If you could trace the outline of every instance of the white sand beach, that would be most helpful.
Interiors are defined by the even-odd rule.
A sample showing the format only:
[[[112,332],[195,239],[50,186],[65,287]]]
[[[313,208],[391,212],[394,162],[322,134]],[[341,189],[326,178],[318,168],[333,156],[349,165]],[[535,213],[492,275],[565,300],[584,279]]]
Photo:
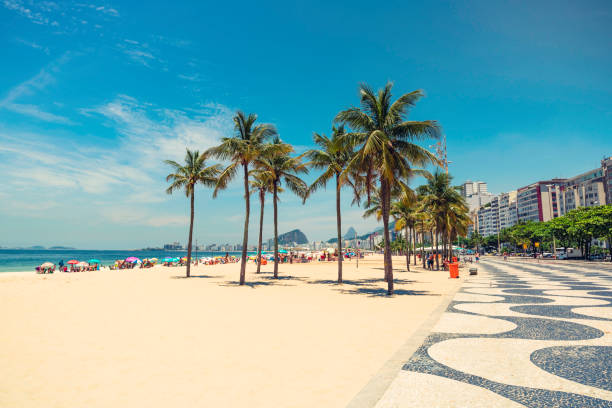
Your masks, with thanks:
[[[344,407],[443,300],[443,295],[454,291],[461,281],[448,279],[448,272],[406,271],[404,257],[395,257],[396,296],[385,297],[381,256],[369,256],[356,267],[354,260],[344,265],[345,284],[336,285],[336,263],[321,263],[280,265],[281,280],[271,280],[272,265],[265,266],[263,274],[255,275],[255,265],[248,264],[246,287],[236,285],[240,264],[195,267],[192,279],[184,279],[183,267],[37,275],[33,273],[0,273],[0,368],[0,407],[138,407],[200,406],[265,407]]]

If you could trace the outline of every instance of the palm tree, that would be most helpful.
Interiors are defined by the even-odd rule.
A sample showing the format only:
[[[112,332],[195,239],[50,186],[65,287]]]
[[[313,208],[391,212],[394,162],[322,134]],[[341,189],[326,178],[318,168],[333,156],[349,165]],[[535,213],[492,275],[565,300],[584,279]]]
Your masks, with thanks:
[[[436,232],[432,236],[432,240],[435,236],[436,246],[436,255],[438,254],[439,236],[443,235],[444,247],[446,247],[446,241],[450,234],[455,219],[462,218],[464,213],[467,214],[467,207],[464,199],[460,193],[460,187],[456,187],[451,186],[452,175],[437,171],[432,175],[427,178],[427,183],[418,189],[419,193],[422,197],[422,206],[431,212],[431,216],[433,223],[432,231]],[[436,256],[436,268],[439,269],[438,256]]]
[[[288,154],[293,152],[293,146],[284,143],[277,137],[274,142],[264,146],[261,153],[255,161],[255,166],[261,174],[272,182],[274,221],[274,278],[278,278],[278,193],[283,183],[293,192],[304,200],[308,191],[308,187],[306,183],[297,176],[301,173],[308,173],[308,168],[302,161],[303,155],[292,157]]]
[[[391,203],[391,214],[396,220],[395,228],[397,231],[404,229],[406,240],[406,251],[405,249],[407,271],[410,271],[410,252],[411,250],[410,245],[412,240],[410,237],[409,229],[413,231],[417,220],[417,215],[416,196],[412,190],[408,190],[403,192],[397,200]]]
[[[353,107],[341,112],[336,116],[335,122],[348,124],[353,131],[350,135],[358,149],[346,170],[357,170],[366,175],[366,188],[369,196],[377,178],[381,193],[381,205],[385,245],[384,255],[385,263],[385,278],[388,284],[388,295],[393,294],[393,279],[389,229],[391,190],[394,185],[399,184],[408,177],[412,166],[417,164],[420,168],[431,163],[440,164],[431,152],[412,142],[430,138],[439,138],[439,127],[435,121],[406,121],[407,112],[424,94],[419,90],[400,96],[395,102],[391,102],[392,97],[391,90],[393,84],[389,83],[376,93],[367,84],[360,85],[360,108]]]
[[[314,141],[321,149],[310,150],[305,154],[310,160],[309,165],[314,168],[325,170],[312,184],[308,190],[307,196],[318,189],[326,186],[328,181],[335,177],[336,201],[337,232],[338,244],[338,283],[342,283],[342,245],[340,197],[342,185],[351,185],[355,190],[355,186],[349,177],[340,178],[343,172],[354,155],[353,146],[349,144],[345,135],[344,126],[334,127],[332,129],[332,138],[314,133]]]
[[[260,218],[258,242],[257,261],[257,269],[256,273],[260,273],[262,250],[263,228],[265,197],[266,193],[272,193],[273,187],[271,179],[257,169],[255,169],[250,171],[253,177],[250,181],[251,189],[251,193],[257,193],[260,200]],[[283,190],[280,187],[279,192]]]
[[[266,139],[276,134],[276,129],[270,124],[255,124],[258,115],[252,113],[247,115],[239,110],[234,117],[234,136],[222,138],[221,144],[208,150],[209,154],[223,160],[228,160],[232,163],[222,171],[213,195],[215,197],[220,189],[224,189],[237,173],[240,165],[242,168],[244,176],[245,212],[240,275],[240,285],[244,285],[245,279],[247,257],[248,233],[250,210],[249,177],[249,165],[257,158]]]
[[[184,189],[186,195],[190,200],[190,221],[187,251],[187,262],[186,277],[190,277],[190,272],[194,215],[194,193],[196,184],[201,184],[208,187],[213,187],[217,184],[219,175],[221,171],[221,166],[217,164],[210,166],[205,165],[209,156],[207,152],[201,153],[187,149],[185,159],[185,164],[183,165],[171,160],[165,160],[165,163],[169,165],[173,168],[173,172],[166,177],[166,182],[171,182],[170,186],[166,189],[166,193],[170,194],[179,189]]]

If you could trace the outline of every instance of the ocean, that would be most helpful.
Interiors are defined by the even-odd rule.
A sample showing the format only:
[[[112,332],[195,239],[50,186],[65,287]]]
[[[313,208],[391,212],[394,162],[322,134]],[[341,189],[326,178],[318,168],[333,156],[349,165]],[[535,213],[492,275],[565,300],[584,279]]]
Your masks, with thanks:
[[[0,249],[0,272],[10,272],[35,271],[35,267],[45,262],[51,262],[57,265],[62,259],[65,265],[69,260],[74,259],[81,261],[87,261],[90,259],[97,259],[104,266],[114,263],[115,260],[122,259],[132,256],[142,259],[147,258],[157,258],[161,260],[165,257],[179,257],[186,256],[187,251],[149,251],[127,250],[73,250],[69,249],[55,250],[32,250],[10,249]],[[226,252],[198,251],[196,256],[201,257],[224,256]],[[241,257],[241,252],[229,252],[229,255]],[[196,251],[192,251],[192,256],[196,255]],[[255,252],[247,252],[250,256]]]

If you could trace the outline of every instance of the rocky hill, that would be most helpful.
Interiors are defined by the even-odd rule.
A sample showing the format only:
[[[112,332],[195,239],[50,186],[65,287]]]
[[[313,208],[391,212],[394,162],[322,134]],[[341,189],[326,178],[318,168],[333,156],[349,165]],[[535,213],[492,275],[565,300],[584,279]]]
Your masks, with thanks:
[[[298,229],[296,229],[279,235],[278,239],[279,245],[288,245],[294,243],[301,245],[302,244],[307,244],[308,240],[306,236],[303,232]],[[270,241],[274,241],[271,238]]]

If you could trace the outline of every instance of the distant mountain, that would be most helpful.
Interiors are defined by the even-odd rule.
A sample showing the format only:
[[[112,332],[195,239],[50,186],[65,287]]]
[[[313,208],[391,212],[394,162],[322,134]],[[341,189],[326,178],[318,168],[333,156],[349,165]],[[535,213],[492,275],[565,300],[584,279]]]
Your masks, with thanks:
[[[368,239],[371,234],[377,233],[378,235],[382,235],[383,229],[382,227],[378,227],[374,231],[357,236],[357,240],[364,240]],[[350,227],[346,233],[343,238],[346,240],[351,240],[355,238],[355,231],[353,227]],[[395,220],[390,220],[389,226],[389,230],[393,232],[395,225]],[[329,243],[336,243],[338,238],[333,237],[326,241]]]
[[[347,231],[344,236],[343,238],[346,240],[354,239],[357,234],[356,230],[351,226]]]
[[[305,234],[299,229],[296,229],[279,235],[278,238],[279,245],[288,245],[294,243],[294,242],[299,245],[303,244],[307,244],[309,242]],[[268,240],[272,242],[273,242],[273,239]]]
[[[54,250],[72,250],[76,249],[72,247],[60,246],[51,246],[53,247],[49,247],[49,249]]]
[[[31,246],[26,248],[26,249],[31,250],[44,250],[45,248],[44,246],[36,245],[35,246]]]

